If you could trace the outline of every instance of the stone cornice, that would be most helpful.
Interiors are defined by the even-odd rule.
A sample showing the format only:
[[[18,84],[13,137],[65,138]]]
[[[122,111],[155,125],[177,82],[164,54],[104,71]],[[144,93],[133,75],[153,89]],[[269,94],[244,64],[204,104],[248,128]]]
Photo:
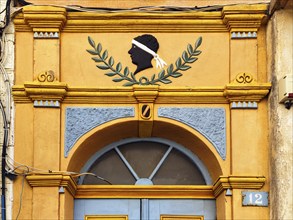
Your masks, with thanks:
[[[228,189],[260,189],[264,186],[266,179],[264,176],[230,176],[224,177],[226,176],[220,176],[213,186],[213,190],[215,197],[219,196],[222,192]]]
[[[49,6],[27,6],[22,9],[24,22],[35,32],[60,32],[64,26],[66,22],[66,15],[67,13],[65,8]]]
[[[195,11],[171,13],[165,12],[115,12],[111,13],[99,12],[67,12],[65,8],[49,6],[28,6],[24,7],[22,13],[18,14],[14,20],[16,31],[26,31],[47,32],[61,31],[68,32],[117,32],[177,32],[203,32],[250,31],[255,31],[259,28],[264,17],[266,17],[267,4],[257,4],[255,5],[244,5],[224,6],[222,11],[202,12]]]
[[[69,175],[60,174],[56,173],[52,174],[48,173],[50,174],[34,174],[26,176],[26,179],[31,187],[63,187],[68,190],[69,193],[73,196],[75,196],[77,185],[74,179]]]
[[[82,103],[93,104],[106,104],[110,103],[123,104],[132,104],[148,102],[156,104],[195,104],[199,103],[204,104],[226,104],[237,101],[249,101],[258,102],[264,98],[268,94],[271,84],[269,83],[253,84],[249,85],[235,84],[231,83],[224,87],[166,87],[148,88],[148,86],[133,87],[97,88],[87,88],[69,87],[66,83],[56,82],[49,83],[31,82],[27,82],[23,85],[15,85],[12,90],[15,102],[18,103],[31,102],[37,100],[56,100],[65,103],[84,104]]]
[[[241,5],[225,6],[222,11],[223,22],[227,25],[228,30],[232,32],[252,32],[257,31],[259,27],[260,27],[263,20],[267,15],[268,5],[266,4],[260,4],[256,5]]]

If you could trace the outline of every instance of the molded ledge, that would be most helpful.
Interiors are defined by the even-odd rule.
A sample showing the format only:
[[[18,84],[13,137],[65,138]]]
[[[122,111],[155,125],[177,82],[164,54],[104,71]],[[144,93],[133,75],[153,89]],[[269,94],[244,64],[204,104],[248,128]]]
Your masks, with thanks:
[[[201,12],[195,11],[171,13],[163,12],[116,12],[112,13],[94,12],[67,12],[65,8],[49,6],[28,6],[24,7],[22,12],[15,17],[14,22],[16,31],[38,31],[42,32],[46,31],[83,32],[134,32],[184,32],[216,32],[239,31],[257,31],[266,16],[268,4],[253,4],[251,5],[240,5],[224,6],[222,11]]]
[[[31,187],[63,187],[68,190],[69,193],[73,196],[75,196],[77,185],[74,179],[70,175],[56,174],[58,173],[53,174],[47,173],[49,174],[34,174],[26,176],[26,178],[28,182]]]
[[[264,176],[220,176],[213,186],[184,186],[186,185],[178,186],[161,185],[153,186],[137,186],[115,185],[78,185],[71,175],[58,173],[45,173],[41,174],[32,174],[25,177],[31,187],[63,187],[69,191],[71,195],[77,198],[195,198],[212,199],[217,197],[224,191],[228,189],[260,189],[264,186],[266,179]]]
[[[243,5],[237,5],[225,6],[222,11],[223,21],[226,25],[228,30],[232,32],[241,31],[248,31],[253,32],[258,30],[258,29],[261,25],[265,17],[267,16],[268,4],[263,4],[247,5],[241,4]]]
[[[27,6],[22,9],[23,11],[23,18],[26,24],[34,30],[32,31],[39,31],[41,32],[46,31],[57,32],[61,31],[65,24],[67,19],[66,17],[67,13],[65,8],[60,7],[48,6]]]
[[[256,102],[260,102],[269,92],[271,87],[271,83],[260,83],[256,82],[256,81],[251,74],[247,73],[239,73],[233,81],[227,85],[226,84],[225,93],[224,91],[225,96],[229,101],[230,102],[245,101]]]
[[[98,103],[103,104],[111,103],[122,104],[152,103],[157,104],[195,104],[199,103],[204,104],[226,104],[238,101],[247,101],[260,102],[269,92],[271,87],[270,83],[257,84],[253,85],[237,85],[229,84],[225,87],[186,87],[178,88],[174,87],[153,89],[152,87],[149,91],[148,86],[143,86],[144,90],[137,90],[133,88],[120,87],[96,88],[73,88],[64,83],[59,82],[49,83],[27,82],[23,85],[15,85],[12,90],[15,102],[18,103],[28,103],[37,100],[57,100],[66,103],[81,104],[85,103],[90,104]]]
[[[260,189],[264,186],[266,179],[264,176],[227,176],[229,177],[220,176],[213,186],[213,189],[215,197],[217,197],[224,191],[228,189]]]

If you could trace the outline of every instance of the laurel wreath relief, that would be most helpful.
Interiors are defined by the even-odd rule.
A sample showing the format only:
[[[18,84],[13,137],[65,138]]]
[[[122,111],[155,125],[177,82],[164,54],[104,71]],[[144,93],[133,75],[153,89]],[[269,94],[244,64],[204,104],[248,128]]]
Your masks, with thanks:
[[[162,70],[157,74],[153,74],[150,79],[144,76],[141,77],[137,80],[134,74],[130,71],[128,67],[122,68],[122,65],[119,61],[115,66],[115,62],[113,57],[108,55],[108,51],[106,50],[103,51],[101,43],[95,44],[94,40],[88,35],[88,41],[93,49],[87,49],[86,51],[92,55],[97,56],[92,58],[97,64],[97,68],[109,71],[105,75],[112,77],[117,76],[111,80],[115,82],[128,81],[122,86],[143,85],[158,85],[161,83],[168,84],[172,82],[170,77],[177,78],[183,75],[181,72],[189,69],[192,67],[188,64],[194,63],[198,59],[197,56],[201,54],[201,51],[196,49],[201,45],[202,41],[202,37],[199,37],[195,43],[194,47],[190,44],[187,45],[187,50],[183,51],[182,55],[176,60],[175,65],[171,64],[167,67],[166,71]]]

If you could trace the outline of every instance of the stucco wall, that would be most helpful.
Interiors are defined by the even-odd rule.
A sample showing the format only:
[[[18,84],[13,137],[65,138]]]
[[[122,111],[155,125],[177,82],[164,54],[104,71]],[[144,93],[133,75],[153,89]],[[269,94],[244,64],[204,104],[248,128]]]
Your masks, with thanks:
[[[285,108],[283,104],[279,104],[278,97],[278,92],[279,86],[278,81],[285,75],[292,74],[292,53],[293,43],[292,39],[293,29],[293,18],[292,1],[288,1],[287,8],[281,10],[275,11],[268,24],[267,34],[268,50],[268,71],[269,81],[271,81],[273,86],[269,98],[269,118],[270,140],[270,153],[271,159],[270,163],[271,185],[270,199],[271,207],[271,219],[293,219],[292,202],[292,172],[293,156],[292,145],[293,127],[292,123],[293,119],[293,107],[289,110]]]

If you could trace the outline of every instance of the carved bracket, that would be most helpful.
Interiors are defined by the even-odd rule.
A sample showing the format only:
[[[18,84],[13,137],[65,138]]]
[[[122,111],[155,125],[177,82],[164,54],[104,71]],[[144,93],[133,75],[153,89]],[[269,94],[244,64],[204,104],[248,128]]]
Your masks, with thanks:
[[[34,107],[51,107],[56,108],[60,107],[60,103],[64,98],[67,92],[67,84],[58,81],[55,77],[53,71],[46,71],[48,72],[43,72],[39,74],[36,80],[32,82],[25,82],[23,86],[13,86],[13,92],[14,98],[16,102],[27,102],[27,98],[28,99],[34,102]]]
[[[152,133],[154,116],[154,103],[159,93],[159,86],[133,86],[134,95],[138,103],[139,109],[138,107],[139,113],[139,136],[142,137],[151,137]]]
[[[227,85],[226,86],[224,93],[225,97],[228,99],[231,104],[231,108],[257,108],[257,103],[262,99],[268,94],[271,87],[271,83],[257,83],[256,81],[251,74],[245,73],[241,73],[236,76],[236,77],[233,82]]]

